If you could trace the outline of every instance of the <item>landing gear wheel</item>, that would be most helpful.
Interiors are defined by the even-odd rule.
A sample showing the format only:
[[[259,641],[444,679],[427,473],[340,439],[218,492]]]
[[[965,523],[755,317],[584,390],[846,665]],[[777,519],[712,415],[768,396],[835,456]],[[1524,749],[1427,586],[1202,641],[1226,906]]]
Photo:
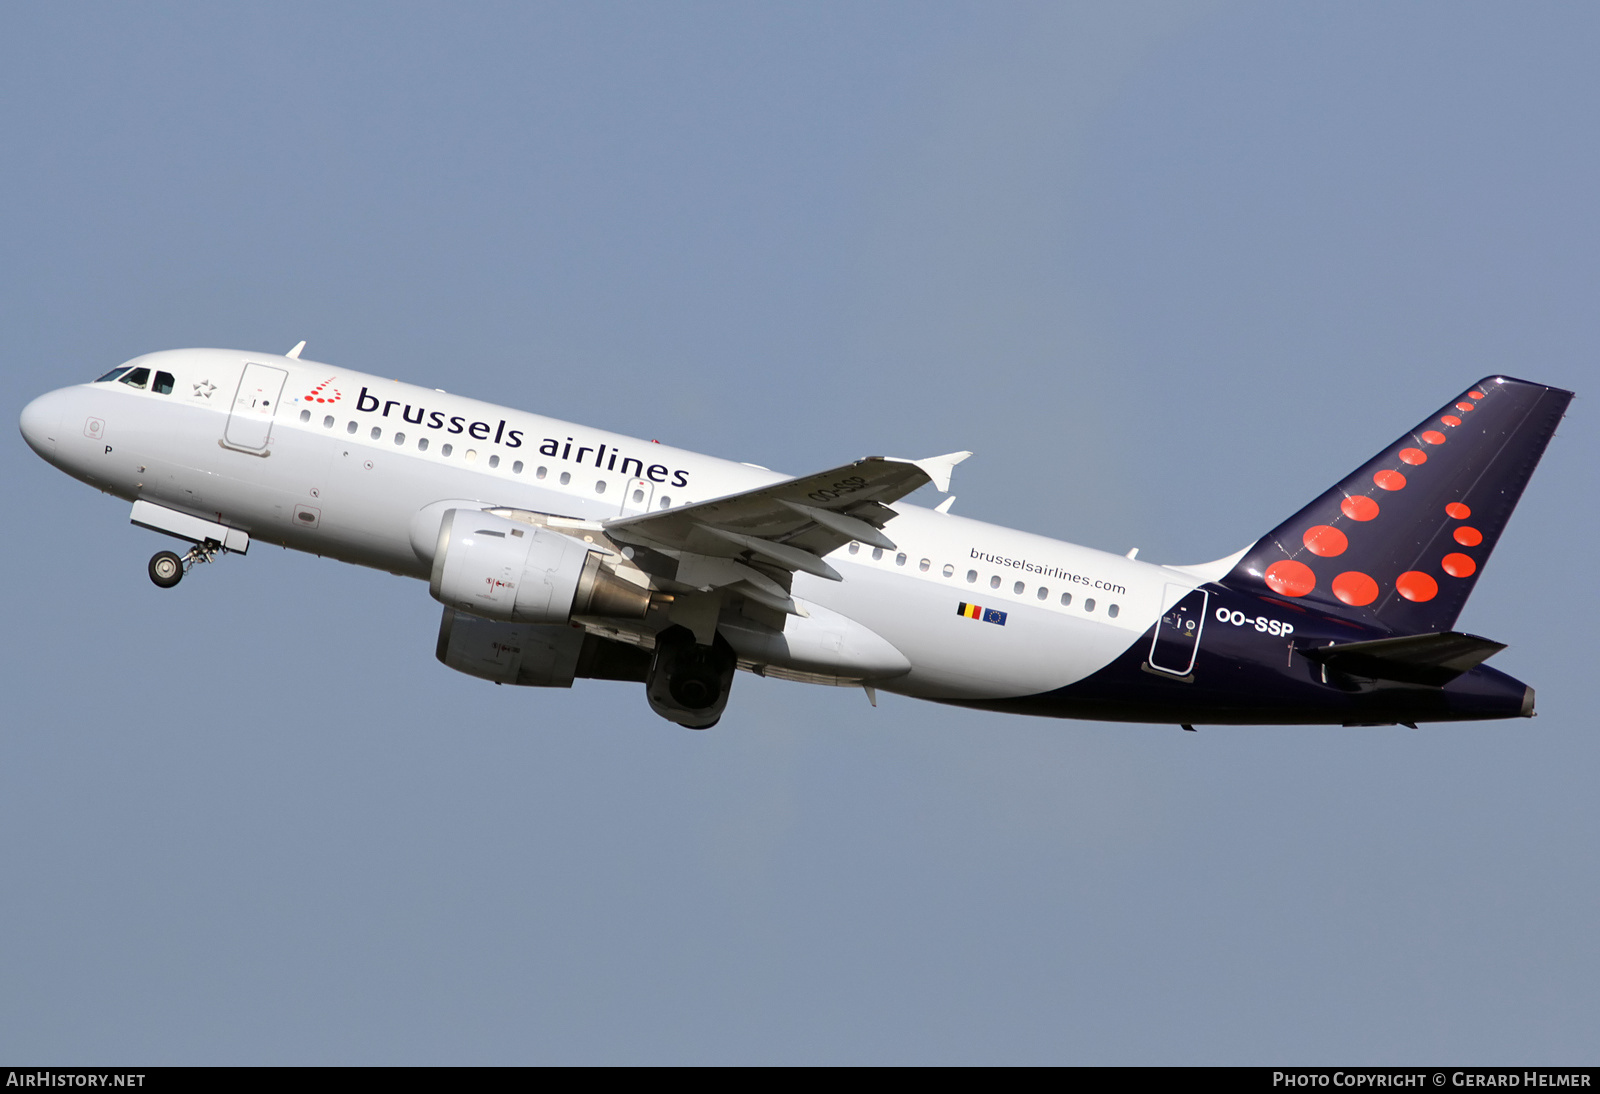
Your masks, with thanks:
[[[148,567],[148,573],[153,583],[162,588],[170,588],[178,584],[184,574],[183,560],[172,551],[161,551],[151,557]]]

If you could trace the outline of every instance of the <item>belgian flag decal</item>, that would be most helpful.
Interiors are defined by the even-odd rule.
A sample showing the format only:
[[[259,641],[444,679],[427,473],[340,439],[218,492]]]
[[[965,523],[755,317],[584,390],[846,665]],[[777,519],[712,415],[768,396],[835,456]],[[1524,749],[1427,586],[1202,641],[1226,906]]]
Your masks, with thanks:
[[[958,605],[958,614],[966,618],[1004,626],[1007,618],[1007,612],[991,609],[986,609],[978,605],[963,602]]]

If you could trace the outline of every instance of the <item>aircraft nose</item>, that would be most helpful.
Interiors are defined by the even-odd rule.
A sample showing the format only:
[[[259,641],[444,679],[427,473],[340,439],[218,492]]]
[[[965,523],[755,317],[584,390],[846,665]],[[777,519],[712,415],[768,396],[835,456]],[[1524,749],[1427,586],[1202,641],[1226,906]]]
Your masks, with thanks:
[[[23,408],[19,423],[20,431],[31,448],[39,455],[48,461],[53,460],[63,407],[61,392],[51,392],[36,398]]]

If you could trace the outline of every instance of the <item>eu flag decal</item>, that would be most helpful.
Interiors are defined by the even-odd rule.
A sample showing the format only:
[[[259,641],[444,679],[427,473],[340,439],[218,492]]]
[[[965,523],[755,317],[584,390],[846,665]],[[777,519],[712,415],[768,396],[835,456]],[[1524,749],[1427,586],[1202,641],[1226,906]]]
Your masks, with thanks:
[[[1008,617],[1006,612],[990,608],[986,609],[978,605],[963,602],[958,605],[958,614],[966,618],[1004,626]]]

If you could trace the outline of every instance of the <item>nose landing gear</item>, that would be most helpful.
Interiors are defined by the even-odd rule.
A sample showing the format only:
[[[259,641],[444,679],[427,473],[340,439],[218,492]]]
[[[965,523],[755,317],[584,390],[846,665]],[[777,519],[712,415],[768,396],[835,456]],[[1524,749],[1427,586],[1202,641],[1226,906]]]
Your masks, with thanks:
[[[208,540],[192,547],[181,557],[173,551],[165,550],[154,554],[148,563],[148,573],[153,583],[161,588],[171,588],[178,584],[189,569],[198,564],[213,561],[221,549],[221,544]]]
[[[174,552],[164,550],[153,555],[149,562],[148,573],[153,583],[162,588],[170,588],[178,584],[184,573],[183,560]]]

